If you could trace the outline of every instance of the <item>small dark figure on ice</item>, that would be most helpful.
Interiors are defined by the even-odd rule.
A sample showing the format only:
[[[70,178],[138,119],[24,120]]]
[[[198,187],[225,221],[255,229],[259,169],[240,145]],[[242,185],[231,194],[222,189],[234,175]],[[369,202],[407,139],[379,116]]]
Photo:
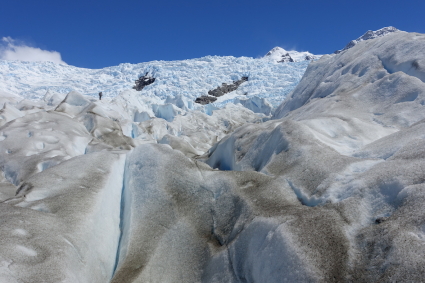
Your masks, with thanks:
[[[99,100],[101,100],[103,94],[101,93],[103,92],[99,92]]]

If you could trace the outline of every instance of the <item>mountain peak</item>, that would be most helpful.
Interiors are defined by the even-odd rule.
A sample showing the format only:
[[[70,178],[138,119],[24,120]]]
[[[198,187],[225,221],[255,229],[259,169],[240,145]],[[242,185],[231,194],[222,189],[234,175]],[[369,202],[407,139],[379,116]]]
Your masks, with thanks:
[[[275,47],[268,52],[265,56],[270,56],[274,54],[275,53],[284,53],[288,52],[284,49],[278,46]]]
[[[349,42],[343,49],[335,51],[334,53],[337,54],[342,52],[353,47],[358,43],[362,41],[373,39],[375,38],[384,36],[394,32],[401,31],[396,28],[392,26],[388,26],[390,27],[385,27],[375,31],[368,30],[367,32],[358,38]]]
[[[277,46],[270,50],[264,57],[264,58],[268,58],[279,63],[286,62],[297,62],[309,60],[317,59],[318,57],[307,51],[308,52],[300,52],[292,50],[293,51],[288,51],[283,48]]]

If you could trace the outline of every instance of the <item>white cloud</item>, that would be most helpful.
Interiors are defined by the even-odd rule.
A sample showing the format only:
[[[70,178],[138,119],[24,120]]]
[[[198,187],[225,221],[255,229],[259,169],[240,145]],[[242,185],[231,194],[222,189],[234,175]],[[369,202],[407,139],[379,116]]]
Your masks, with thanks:
[[[43,49],[28,46],[23,43],[19,43],[15,40],[10,37],[2,37],[0,44],[0,59],[5,60],[10,60],[33,61],[50,61],[55,63],[66,64],[61,58],[61,54],[59,52],[55,51],[41,50]]]

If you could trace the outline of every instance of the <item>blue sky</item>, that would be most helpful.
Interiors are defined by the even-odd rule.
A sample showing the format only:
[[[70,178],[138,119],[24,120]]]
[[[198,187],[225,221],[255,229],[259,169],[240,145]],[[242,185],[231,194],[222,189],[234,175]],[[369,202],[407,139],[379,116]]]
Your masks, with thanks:
[[[368,30],[374,30],[391,25],[406,31],[425,33],[425,1],[372,1],[352,0],[329,1],[279,1],[265,0],[261,1],[241,0],[189,1],[167,0],[133,1],[125,0],[118,1],[106,0],[101,1],[79,0],[12,0],[3,2],[0,7],[0,38],[9,37],[9,41],[2,40],[3,48],[12,41],[14,46],[27,46],[59,52],[64,62],[78,67],[99,68],[116,65],[120,63],[136,63],[154,60],[177,60],[201,57],[208,55],[224,55],[260,57],[275,46],[320,54],[330,53],[343,47],[349,41],[358,37]]]

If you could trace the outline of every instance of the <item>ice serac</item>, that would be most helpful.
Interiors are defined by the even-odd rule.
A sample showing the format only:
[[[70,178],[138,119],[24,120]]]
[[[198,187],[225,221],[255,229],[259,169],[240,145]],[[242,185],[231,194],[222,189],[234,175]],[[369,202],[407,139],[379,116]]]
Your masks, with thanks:
[[[310,64],[302,80],[292,93],[278,108],[272,120],[259,125],[244,125],[210,149],[206,162],[215,168],[229,170],[259,171],[287,183],[303,206],[325,209],[343,217],[344,237],[349,243],[342,281],[355,282],[423,281],[424,268],[425,211],[422,202],[424,198],[425,162],[424,147],[425,63],[425,35],[398,31],[382,37],[361,41],[353,47],[338,54],[326,55]]]
[[[51,112],[39,111],[13,120],[6,124],[0,128],[0,164],[5,178],[15,185],[19,185],[19,183],[32,175],[45,170],[62,162],[73,157],[84,154],[87,146],[93,138],[83,125],[68,117],[55,112]]]
[[[121,153],[101,152],[76,157],[28,178],[19,188],[16,196],[0,203],[1,222],[0,237],[1,250],[0,257],[0,282],[109,282],[113,274],[119,238],[120,207],[125,155]]]
[[[215,110],[208,113],[203,113],[199,111],[190,111],[183,115],[177,115],[171,123],[163,119],[155,118],[137,123],[133,123],[133,135],[135,143],[140,143],[155,142],[166,143],[171,142],[170,144],[173,148],[176,143],[172,142],[180,139],[183,143],[187,143],[197,151],[203,153],[209,149],[213,144],[238,127],[246,123],[258,123],[263,119],[248,109],[240,105],[228,104],[224,108]],[[173,136],[177,138],[164,138],[166,136]]]
[[[183,96],[187,109],[203,109],[202,105],[195,105],[194,100],[225,83],[239,80],[244,76],[249,76],[249,82],[244,83],[235,91],[229,92],[216,102],[216,108],[222,108],[228,103],[232,103],[235,97],[256,97],[266,99],[276,108],[285,96],[294,88],[301,78],[309,62],[303,60],[289,64],[280,64],[263,58],[206,56],[201,58],[177,61],[157,61],[135,64],[123,64],[96,70],[80,68],[48,62],[28,62],[0,60],[0,78],[0,91],[15,95],[19,95],[23,98],[34,100],[44,99],[50,106],[57,105],[61,97],[73,91],[86,95],[97,100],[99,91],[103,93],[102,101],[107,101],[132,88],[137,78],[136,89],[144,89],[140,92],[134,91],[137,96],[148,105],[153,104],[166,104]],[[176,101],[175,106],[182,108],[182,103]],[[153,113],[148,113],[153,118]]]
[[[240,103],[246,108],[251,110],[255,113],[262,113],[268,116],[271,115],[273,108],[267,100],[263,98],[253,97],[246,99],[235,99],[235,103]]]

